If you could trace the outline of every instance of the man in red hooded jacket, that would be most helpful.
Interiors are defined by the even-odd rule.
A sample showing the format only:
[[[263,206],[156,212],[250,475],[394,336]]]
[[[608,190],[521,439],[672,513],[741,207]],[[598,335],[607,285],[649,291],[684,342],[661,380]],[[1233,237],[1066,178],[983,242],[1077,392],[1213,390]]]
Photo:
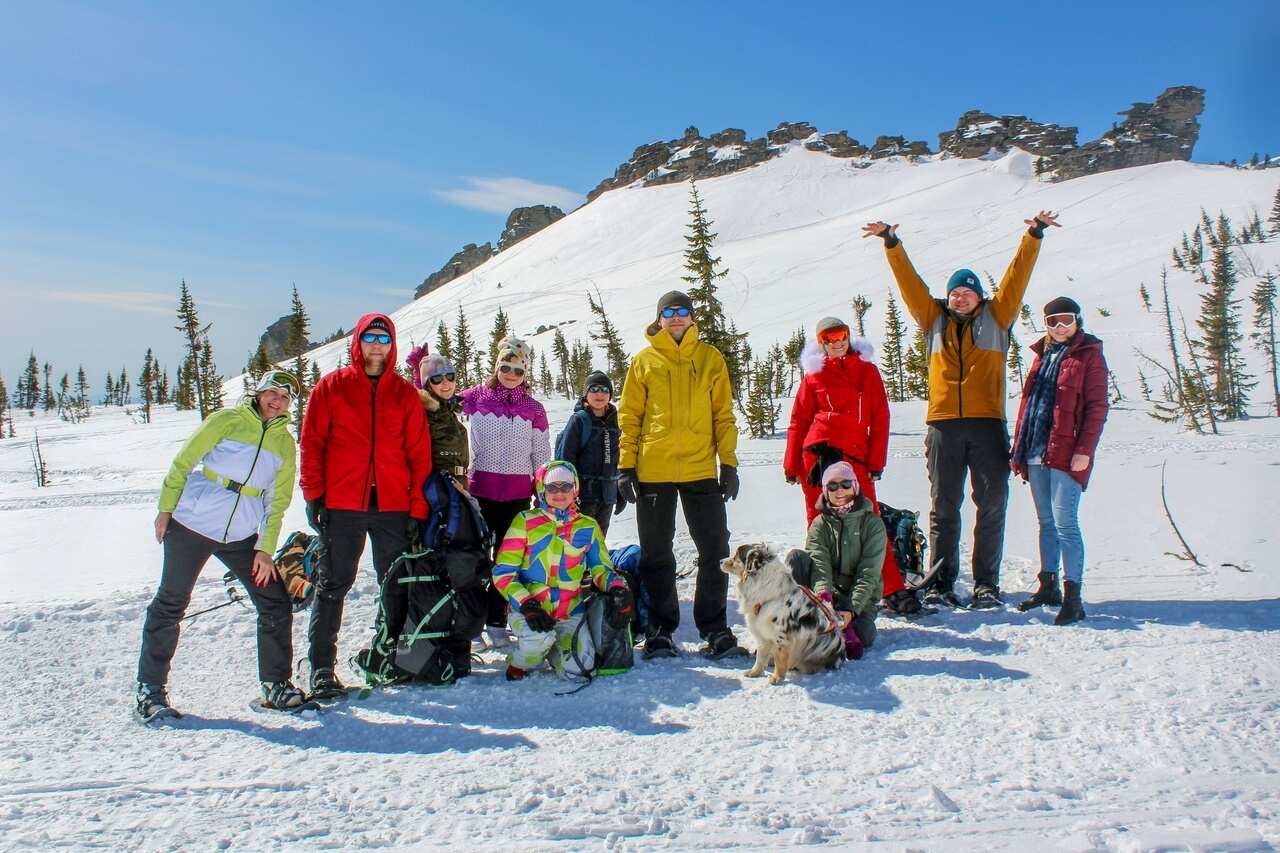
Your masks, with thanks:
[[[431,470],[430,436],[422,405],[413,386],[396,373],[395,330],[389,316],[370,313],[359,320],[352,336],[350,365],[329,373],[312,390],[301,431],[301,485],[311,526],[326,540],[329,552],[328,569],[319,579],[309,627],[312,696],[323,698],[346,694],[334,670],[345,597],[355,578],[367,535],[372,541],[374,566],[380,585],[394,559],[419,540],[428,510],[422,487]]]

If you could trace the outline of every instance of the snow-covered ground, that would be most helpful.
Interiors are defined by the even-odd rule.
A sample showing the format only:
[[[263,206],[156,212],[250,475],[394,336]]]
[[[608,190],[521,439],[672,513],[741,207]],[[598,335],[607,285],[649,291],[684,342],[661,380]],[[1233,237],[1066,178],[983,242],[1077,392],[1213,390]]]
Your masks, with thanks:
[[[323,713],[288,719],[251,713],[245,705],[255,690],[252,613],[234,607],[203,616],[185,629],[172,676],[172,697],[189,716],[171,727],[144,729],[129,716],[142,613],[159,572],[159,551],[148,530],[162,473],[196,419],[166,410],[144,426],[117,410],[100,410],[78,427],[21,415],[19,438],[0,443],[0,677],[11,686],[0,697],[0,848],[245,849],[368,847],[549,850],[818,846],[899,850],[1267,850],[1280,842],[1280,614],[1274,519],[1280,460],[1280,419],[1264,417],[1226,427],[1221,437],[1199,439],[1121,407],[1108,424],[1082,514],[1088,549],[1085,623],[1056,629],[1047,614],[946,612],[916,625],[882,619],[880,641],[862,662],[774,687],[698,657],[689,613],[678,637],[687,653],[679,660],[645,663],[566,698],[550,675],[509,685],[492,653],[473,677],[450,689],[395,688]],[[799,544],[804,529],[799,494],[782,483],[781,440],[744,441],[741,498],[729,508],[734,540]],[[888,503],[926,508],[921,404],[894,405],[892,457],[881,494]],[[1003,581],[1011,605],[1022,599],[1037,572],[1034,515],[1027,489],[1013,485]],[[340,658],[348,657],[369,636],[375,589],[367,563],[347,608]],[[1166,555],[1179,549],[1160,507],[1159,465],[1166,459],[1172,511],[1206,569]],[[54,484],[42,490],[31,485],[28,441],[37,424]],[[193,609],[223,601],[220,568],[211,564],[196,591]],[[612,544],[635,541],[632,511],[615,523]],[[303,527],[301,498],[295,498],[285,529]],[[295,654],[305,652],[305,623],[295,621]],[[687,564],[694,550],[681,530],[677,551]],[[561,402],[550,407],[557,428],[569,411]]]

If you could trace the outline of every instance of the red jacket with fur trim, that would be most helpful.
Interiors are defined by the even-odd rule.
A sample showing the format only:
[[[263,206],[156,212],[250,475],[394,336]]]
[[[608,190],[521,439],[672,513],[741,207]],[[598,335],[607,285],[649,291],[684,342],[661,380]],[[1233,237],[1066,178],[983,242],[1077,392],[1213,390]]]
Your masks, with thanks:
[[[804,374],[793,406],[784,463],[786,476],[802,479],[807,475],[807,467],[803,459],[805,449],[821,443],[838,449],[873,472],[883,471],[886,463],[890,412],[882,378],[873,360],[873,348],[865,339],[853,338],[848,355],[838,358],[825,358],[815,342],[811,342],[801,359]]]
[[[301,434],[301,487],[306,500],[322,497],[329,509],[368,511],[371,493],[376,485],[378,511],[408,511],[413,518],[426,519],[428,509],[422,487],[431,470],[431,440],[423,407],[414,387],[395,371],[396,353],[394,326],[385,314],[367,314],[358,321],[351,340],[351,364],[328,374],[313,389],[306,408]],[[385,370],[376,383],[365,373],[359,338],[374,318],[382,318],[391,330],[392,341]]]

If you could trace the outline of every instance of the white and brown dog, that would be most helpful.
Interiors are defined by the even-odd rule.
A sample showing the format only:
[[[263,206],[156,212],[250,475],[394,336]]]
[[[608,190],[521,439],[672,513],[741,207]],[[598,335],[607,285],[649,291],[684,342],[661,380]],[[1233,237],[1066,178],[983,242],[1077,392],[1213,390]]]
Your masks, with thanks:
[[[813,673],[838,666],[844,660],[844,648],[838,616],[810,591],[795,581],[790,570],[766,544],[740,545],[731,557],[722,563],[722,570],[737,579],[737,593],[747,626],[757,643],[755,665],[745,674],[749,677],[760,677],[772,658],[775,669],[769,679],[771,684],[781,683],[792,669],[802,673]]]

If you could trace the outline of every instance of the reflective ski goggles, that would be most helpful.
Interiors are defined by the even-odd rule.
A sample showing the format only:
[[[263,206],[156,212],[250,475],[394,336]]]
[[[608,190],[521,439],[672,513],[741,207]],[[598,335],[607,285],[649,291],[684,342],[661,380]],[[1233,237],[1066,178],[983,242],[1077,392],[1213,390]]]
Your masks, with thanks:
[[[518,377],[523,377],[526,371],[523,368],[515,367],[505,364],[500,364],[497,371],[502,374],[509,374]]]
[[[669,319],[675,317],[689,317],[691,313],[689,308],[682,306],[669,306],[663,308],[660,313],[663,318]]]
[[[456,378],[456,373],[452,371],[448,372],[433,374],[428,377],[428,382],[433,385],[437,385],[445,381],[451,382],[455,382]]]
[[[392,341],[391,335],[385,333],[371,332],[364,332],[360,338],[361,342],[368,344],[374,344],[389,345]]]
[[[825,330],[817,335],[820,343],[825,344],[831,344],[843,342],[849,340],[849,329],[846,327],[836,327]]]
[[[1077,315],[1070,313],[1063,313],[1059,314],[1046,315],[1045,322],[1047,328],[1059,327],[1064,328],[1069,328],[1077,322]]]
[[[576,484],[572,482],[557,482],[545,483],[544,481],[543,488],[546,493],[571,493],[576,488]]]
[[[854,488],[854,481],[845,479],[847,480],[834,480],[826,483],[825,487],[827,491],[847,490]]]
[[[296,396],[299,392],[299,384],[293,375],[283,370],[271,370],[264,374],[259,380],[255,388],[255,393],[267,390],[273,390],[282,391]]]
[[[594,384],[587,387],[587,393],[601,393],[612,394],[611,390],[608,385],[598,384]]]

